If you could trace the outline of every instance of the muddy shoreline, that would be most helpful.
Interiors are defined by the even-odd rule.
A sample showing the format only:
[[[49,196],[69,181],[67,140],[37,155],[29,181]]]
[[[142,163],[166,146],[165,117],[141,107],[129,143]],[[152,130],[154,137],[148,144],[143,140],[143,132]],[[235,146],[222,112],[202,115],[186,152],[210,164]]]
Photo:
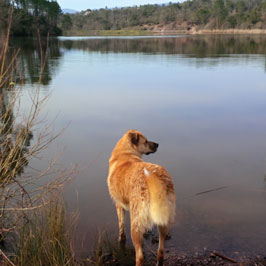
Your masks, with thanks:
[[[164,266],[201,266],[205,265],[212,266],[228,266],[232,265],[241,266],[266,266],[266,256],[261,255],[253,256],[253,257],[242,254],[236,254],[231,257],[226,255],[220,251],[215,251],[205,250],[198,252],[194,254],[184,253],[177,253],[166,249],[165,259],[164,262]],[[125,251],[126,255],[120,252],[120,256],[114,256],[114,254],[109,253],[105,253],[102,262],[107,266],[135,266],[135,262],[134,251],[132,247],[131,251]],[[144,253],[144,266],[152,266],[156,264],[156,250],[146,250]]]
[[[200,252],[193,255],[183,254],[184,255],[176,254],[170,254],[166,257],[164,265],[167,266],[171,266],[196,265],[219,265],[217,266],[223,265],[227,265],[250,266],[261,266],[266,265],[266,258],[265,256],[261,256],[249,257],[244,255],[240,256],[237,258],[233,258],[225,255],[221,252],[211,251],[202,251],[204,252]]]

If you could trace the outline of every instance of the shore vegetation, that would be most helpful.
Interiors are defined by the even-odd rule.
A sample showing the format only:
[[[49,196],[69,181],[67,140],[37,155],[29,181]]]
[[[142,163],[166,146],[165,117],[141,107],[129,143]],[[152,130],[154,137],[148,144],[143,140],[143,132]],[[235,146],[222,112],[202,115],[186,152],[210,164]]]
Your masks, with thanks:
[[[187,0],[183,2],[163,4],[147,5],[119,8],[104,8],[96,10],[87,9],[87,10],[73,14],[66,14],[61,16],[60,23],[64,35],[82,35],[80,34],[88,35],[92,32],[96,32],[109,31],[110,35],[115,31],[123,30],[130,35],[130,30],[137,27],[139,31],[157,33],[178,32],[189,33],[202,30],[212,31],[210,30],[218,30],[223,31],[237,29],[241,34],[241,30],[266,30],[266,0]]]
[[[72,225],[66,222],[66,215],[62,193],[64,187],[72,178],[76,171],[75,165],[69,169],[57,168],[56,163],[58,159],[57,155],[51,157],[49,163],[40,169],[34,168],[33,161],[40,160],[43,152],[60,136],[62,132],[54,133],[51,124],[42,119],[42,110],[49,97],[41,95],[40,86],[46,62],[48,48],[39,51],[40,65],[39,81],[34,89],[28,92],[30,104],[26,107],[21,104],[23,90],[24,100],[27,93],[23,88],[24,81],[20,63],[18,59],[19,50],[14,50],[9,45],[9,38],[12,27],[14,10],[12,6],[8,11],[8,21],[5,36],[0,42],[0,146],[0,265],[7,265],[74,265],[74,254],[71,243],[69,229]]]

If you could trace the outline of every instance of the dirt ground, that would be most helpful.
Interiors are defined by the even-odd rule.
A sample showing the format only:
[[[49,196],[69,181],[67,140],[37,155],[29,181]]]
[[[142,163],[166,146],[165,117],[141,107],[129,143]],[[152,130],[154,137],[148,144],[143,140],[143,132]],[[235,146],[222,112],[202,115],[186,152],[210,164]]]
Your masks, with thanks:
[[[251,258],[243,256],[238,259],[233,259],[222,254],[223,253],[213,251],[211,252],[204,252],[204,253],[192,256],[193,255],[172,255],[166,256],[166,259],[164,265],[167,266],[179,266],[183,265],[190,266],[194,266],[202,265],[200,266],[208,265],[212,266],[213,265],[227,265],[250,266],[261,266],[266,265],[266,257],[264,257],[256,256],[255,258]]]
[[[235,256],[231,257],[225,255],[221,252],[215,251],[209,251],[205,250],[194,254],[185,254],[187,253],[178,254],[173,250],[169,251],[166,250],[164,266],[212,266],[216,265],[219,266],[233,265],[240,266],[266,266],[266,256],[255,256],[251,257],[243,255],[237,254]],[[106,254],[107,256],[103,261],[103,265],[110,266],[135,266],[135,256],[134,247],[126,250],[127,254],[123,253],[117,254]],[[156,265],[156,250],[147,249],[144,253],[144,266],[152,266]]]

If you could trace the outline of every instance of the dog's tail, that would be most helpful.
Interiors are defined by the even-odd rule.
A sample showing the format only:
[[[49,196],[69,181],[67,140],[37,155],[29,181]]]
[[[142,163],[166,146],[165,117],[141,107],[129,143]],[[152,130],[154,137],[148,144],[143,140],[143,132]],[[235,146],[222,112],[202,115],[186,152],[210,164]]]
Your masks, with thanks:
[[[173,184],[169,175],[164,168],[160,167],[159,169],[158,167],[154,169],[148,170],[144,168],[144,173],[147,178],[147,182],[150,196],[150,206],[149,213],[150,211],[150,216],[154,224],[159,225],[167,225],[172,222],[173,222],[175,214],[175,196]]]

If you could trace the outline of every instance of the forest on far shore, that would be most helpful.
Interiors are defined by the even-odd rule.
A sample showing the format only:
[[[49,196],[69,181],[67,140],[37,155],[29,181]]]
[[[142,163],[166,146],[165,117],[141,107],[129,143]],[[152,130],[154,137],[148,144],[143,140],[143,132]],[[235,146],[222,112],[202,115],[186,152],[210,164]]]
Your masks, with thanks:
[[[89,34],[94,31],[96,34],[105,31],[107,35],[112,31],[119,31],[126,35],[131,30],[133,34],[139,31],[148,33],[153,32],[174,31],[205,30],[222,29],[220,30],[233,29],[259,29],[266,30],[266,0],[188,0],[181,3],[153,4],[138,6],[119,8],[104,8],[96,10],[89,9],[73,14],[63,14],[61,8],[57,2],[53,0],[0,0],[0,32],[7,28],[8,14],[11,6],[13,9],[13,15],[11,31],[11,35],[18,36],[34,36],[38,29],[41,35],[45,35],[49,32],[50,35],[84,35]]]
[[[137,28],[141,30],[155,30],[159,28],[165,27],[170,30],[189,30],[192,26],[201,29],[266,29],[266,0],[188,0],[181,3],[171,3],[159,5],[158,4],[119,8],[92,10],[88,9],[79,13],[62,15],[60,19],[60,25],[64,33],[72,32],[83,32],[97,30],[120,30],[133,28]]]

